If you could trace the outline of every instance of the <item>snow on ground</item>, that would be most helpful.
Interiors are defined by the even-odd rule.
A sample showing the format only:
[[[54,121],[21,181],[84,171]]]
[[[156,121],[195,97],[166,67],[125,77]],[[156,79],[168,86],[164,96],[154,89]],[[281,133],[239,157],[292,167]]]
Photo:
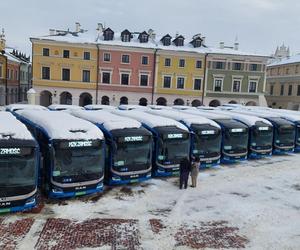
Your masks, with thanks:
[[[58,203],[47,202],[40,214],[18,214],[5,216],[2,224],[0,219],[0,249],[1,247],[1,226],[15,222],[20,219],[31,218],[35,220],[29,232],[22,238],[18,238],[16,244],[18,249],[42,249],[45,245],[52,250],[59,243],[59,239],[52,238],[47,242],[47,235],[55,223],[66,220],[66,230],[76,231],[75,225],[81,222],[79,231],[84,230],[87,221],[106,223],[113,219],[117,219],[116,223],[112,230],[116,231],[121,230],[129,233],[118,237],[125,238],[117,240],[123,246],[115,249],[184,249],[199,248],[203,246],[214,248],[221,246],[233,249],[244,246],[248,249],[299,249],[300,245],[300,155],[293,154],[284,156],[274,156],[266,159],[246,161],[239,164],[219,167],[200,172],[198,187],[185,190],[178,190],[178,178],[160,179],[153,179],[145,183],[108,189],[101,197],[84,198]],[[91,249],[91,245],[85,243],[74,245],[68,249]],[[112,231],[94,226],[88,236],[96,238],[91,234],[103,229],[105,234]],[[97,249],[114,249],[113,246],[98,243]],[[126,239],[132,239],[135,243],[140,242],[134,247],[127,245]],[[243,242],[239,245],[233,245],[233,241]],[[191,234],[190,239],[184,234]],[[201,235],[198,240],[195,234]],[[185,243],[193,240],[191,244]]]

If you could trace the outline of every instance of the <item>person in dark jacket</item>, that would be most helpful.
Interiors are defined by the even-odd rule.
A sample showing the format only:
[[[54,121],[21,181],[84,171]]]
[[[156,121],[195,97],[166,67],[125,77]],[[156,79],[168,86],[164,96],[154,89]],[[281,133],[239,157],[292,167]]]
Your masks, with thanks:
[[[182,159],[180,163],[180,189],[184,188],[183,187],[183,185],[185,189],[187,188],[189,176],[191,169],[191,164],[190,160],[186,157]]]

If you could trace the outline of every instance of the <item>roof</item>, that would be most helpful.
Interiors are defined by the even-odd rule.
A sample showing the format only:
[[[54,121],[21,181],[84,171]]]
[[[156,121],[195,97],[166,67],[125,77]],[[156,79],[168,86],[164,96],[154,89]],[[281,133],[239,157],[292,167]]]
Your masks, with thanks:
[[[268,67],[277,66],[283,65],[287,64],[300,63],[300,54],[298,54],[296,55],[284,58],[280,60],[278,60],[267,65]]]
[[[128,118],[120,116],[110,113],[106,111],[100,110],[91,111],[87,110],[74,110],[70,113],[75,116],[89,121],[93,123],[102,125],[105,129],[109,130],[109,131],[117,129],[134,128],[139,128],[142,126],[141,123],[133,119]]]
[[[146,106],[136,105],[119,105],[118,109],[119,108],[121,110],[134,110],[132,109],[139,110],[146,110],[150,109]]]
[[[152,128],[157,127],[174,126],[184,130],[189,131],[188,130],[184,125],[179,122],[172,119],[154,115],[140,111],[134,110],[114,110],[116,111],[112,111],[112,113],[123,116],[129,117],[139,121],[139,122],[143,123]]]
[[[11,104],[7,106],[6,105],[6,110],[10,111],[25,110],[42,110],[47,111],[49,110],[45,107],[40,105],[22,104]]]
[[[92,104],[84,106],[85,109],[90,110],[108,110],[117,109],[117,107],[108,105],[95,105]]]
[[[0,112],[0,140],[16,139],[27,140],[34,140],[34,139],[31,134],[23,123],[20,122],[12,113],[8,112]]]
[[[49,108],[47,109],[59,111],[60,110],[77,110],[77,109],[81,110],[85,109],[83,107],[75,105],[71,105],[57,104],[53,104],[47,107]]]
[[[20,110],[16,113],[21,116],[35,124],[43,128],[48,134],[51,140],[52,139],[80,140],[103,139],[103,133],[99,130],[97,126],[89,122],[71,115],[65,112],[55,112],[35,110]]]
[[[196,109],[185,109],[187,110],[182,110],[182,112],[191,114],[196,115],[200,115],[209,119],[214,119],[212,120],[219,119],[233,119],[230,116],[221,114],[218,114],[207,111]]]
[[[234,109],[230,111],[233,112],[235,112],[243,114],[250,115],[258,117],[267,118],[280,118],[280,115],[270,112],[262,110],[259,110],[259,112],[254,110],[240,109],[236,108],[238,109]]]
[[[215,122],[209,119],[202,117],[194,115],[184,113],[173,110],[159,110],[151,109],[147,111],[144,112],[160,116],[162,116],[173,119],[177,121],[183,121],[187,126],[191,126],[193,124],[209,124],[216,127],[220,128],[220,126]]]

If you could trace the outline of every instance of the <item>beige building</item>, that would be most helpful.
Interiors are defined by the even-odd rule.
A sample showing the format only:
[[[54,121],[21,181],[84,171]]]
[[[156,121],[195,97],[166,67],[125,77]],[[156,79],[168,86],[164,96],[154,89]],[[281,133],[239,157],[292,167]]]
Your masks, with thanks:
[[[266,97],[269,107],[275,108],[279,108],[295,110],[300,110],[300,55],[297,55],[289,57],[273,62],[267,66],[267,80]]]

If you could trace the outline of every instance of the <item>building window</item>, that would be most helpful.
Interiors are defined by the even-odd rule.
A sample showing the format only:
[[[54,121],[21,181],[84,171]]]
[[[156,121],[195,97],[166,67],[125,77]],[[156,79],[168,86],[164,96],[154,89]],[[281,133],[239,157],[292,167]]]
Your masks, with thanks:
[[[185,68],[185,60],[184,59],[180,59],[179,62],[179,67],[183,68],[184,66]]]
[[[112,61],[111,60],[111,54],[109,53],[104,53],[103,56],[103,61],[108,62]]]
[[[129,74],[127,73],[121,73],[121,85],[129,85]]]
[[[273,95],[274,91],[274,85],[271,85],[270,88],[270,95]]]
[[[144,65],[148,65],[148,56],[142,56],[142,64]]]
[[[109,84],[110,84],[111,80],[110,81],[111,75],[111,73],[109,72],[102,72],[102,83]]]
[[[196,68],[202,68],[202,61],[201,60],[197,60],[196,63]]]
[[[130,42],[130,35],[128,34],[123,34],[122,39],[123,42]]]
[[[284,86],[285,85],[281,84],[280,91],[280,95],[283,96],[284,94]]]
[[[70,51],[68,50],[63,50],[63,57],[65,58],[69,58],[70,54]]]
[[[241,81],[239,80],[234,80],[233,83],[233,89],[232,87],[233,91],[234,92],[240,92],[241,85]]]
[[[165,58],[165,65],[166,67],[170,67],[171,65],[171,59],[169,58]]]
[[[201,84],[202,80],[200,79],[194,79],[194,90],[201,90]]]
[[[177,80],[177,89],[184,89],[184,79],[185,81],[184,77],[178,77]]]
[[[126,54],[127,55],[122,55],[122,63],[129,63],[130,61],[130,56]]]
[[[251,71],[257,71],[258,69],[258,65],[256,64],[250,64],[249,69]]]
[[[298,85],[297,88],[297,96],[300,96],[300,85]]]
[[[289,68],[286,68],[286,73],[288,76],[289,72]]]
[[[50,67],[42,67],[42,79],[46,80],[50,80]]]
[[[214,91],[217,92],[221,92],[222,91],[222,87],[223,81],[222,79],[215,79],[214,82]]]
[[[163,87],[166,88],[171,88],[171,77],[169,76],[164,76],[163,81]]]
[[[141,74],[140,77],[140,86],[148,86],[148,80],[149,76],[146,74]]]
[[[292,94],[292,87],[294,86],[290,85],[289,86],[288,91],[288,95],[291,96]]]
[[[90,52],[84,52],[84,60],[90,60]]]
[[[255,93],[256,91],[257,86],[257,82],[255,81],[250,81],[249,84],[249,92],[251,93]]]
[[[43,48],[43,56],[49,56],[50,52],[49,54],[49,48]]]
[[[219,62],[213,62],[213,69],[225,69],[225,62],[221,62],[217,61]]]
[[[233,68],[231,69],[236,70],[241,70],[242,68],[242,64],[240,63],[233,63]]]
[[[62,80],[65,81],[70,81],[70,69],[64,69],[66,68],[62,69]]]
[[[83,73],[82,75],[83,79],[82,78],[83,82],[90,82],[90,70],[83,70],[82,74]]]
[[[3,73],[2,72],[3,68],[1,64],[0,65],[0,78],[4,77],[3,76]]]

